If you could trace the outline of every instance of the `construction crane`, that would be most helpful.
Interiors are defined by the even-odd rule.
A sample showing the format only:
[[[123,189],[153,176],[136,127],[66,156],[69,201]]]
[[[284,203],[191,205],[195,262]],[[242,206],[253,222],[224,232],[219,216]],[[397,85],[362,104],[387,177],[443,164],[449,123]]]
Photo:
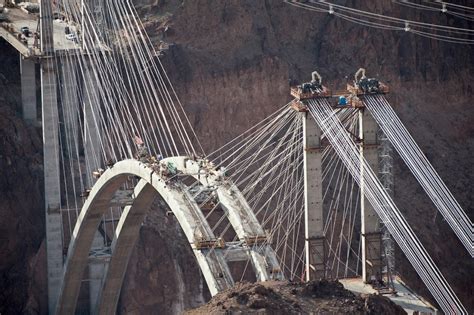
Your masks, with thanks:
[[[364,95],[383,94],[389,93],[389,89],[387,85],[374,78],[367,78],[366,73],[364,68],[360,68],[354,75],[354,80],[353,85],[347,84],[346,88],[347,92],[344,94],[339,96],[337,106],[345,106],[359,108],[364,107],[360,97]]]
[[[297,86],[291,87],[291,95],[300,100],[309,99],[317,97],[329,97],[331,94],[329,89],[322,85],[322,76],[316,71],[312,71],[312,80],[309,82],[303,83]]]

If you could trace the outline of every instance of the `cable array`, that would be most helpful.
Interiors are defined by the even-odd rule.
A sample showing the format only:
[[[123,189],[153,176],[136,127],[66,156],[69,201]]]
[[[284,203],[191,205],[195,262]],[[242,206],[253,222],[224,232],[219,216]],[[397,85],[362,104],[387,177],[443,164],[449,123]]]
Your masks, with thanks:
[[[257,246],[262,246],[271,243],[288,278],[293,279],[299,279],[304,269],[304,253],[302,245],[303,230],[303,214],[302,205],[303,191],[302,120],[298,118],[296,112],[286,106],[275,113],[240,136],[209,155],[209,159],[213,161],[219,169],[224,167],[229,179],[239,187],[251,207],[262,225],[267,232],[267,241]]]
[[[267,241],[259,246],[263,246],[270,243],[276,251],[288,279],[304,279],[304,193],[302,124],[305,114],[296,112],[287,105],[282,108],[208,156],[218,168],[225,168],[228,178],[239,187],[268,235]],[[358,218],[359,193],[355,183],[330,146],[326,146],[322,154],[322,176],[323,186],[324,216],[325,220],[324,229],[328,251],[327,260],[327,278],[338,278],[358,275],[360,263],[359,231],[356,222]],[[357,116],[352,109],[345,109],[337,114],[348,129],[354,129],[357,121]],[[226,237],[230,224],[221,230],[220,237]]]
[[[466,313],[465,309],[413,231],[393,201],[389,196],[365,159],[361,157],[355,143],[349,136],[339,120],[333,115],[333,111],[327,100],[310,100],[309,107],[311,113],[341,159],[359,185],[363,184],[365,195],[398,244],[438,303],[445,313]]]
[[[365,96],[363,101],[393,145],[420,184],[463,244],[471,256],[474,257],[474,231],[473,224],[431,164],[423,153],[386,99],[383,95]]]
[[[324,1],[313,1],[309,4],[294,0],[285,0],[284,2],[290,5],[310,11],[322,13],[327,13],[353,23],[373,28],[395,31],[403,31],[429,38],[447,42],[463,44],[474,44],[474,30],[450,26],[446,26],[404,19],[393,17],[352,8]]]
[[[73,49],[57,52],[54,61],[58,71],[60,114],[59,138],[62,185],[65,196],[62,207],[64,236],[63,244],[67,245],[82,203],[78,196],[94,184],[93,173],[124,158],[139,158],[137,138],[145,144],[148,156],[164,157],[182,155],[195,156],[204,155],[174,90],[152,46],[129,1],[107,0],[100,8],[87,1],[81,4],[65,1],[58,3],[68,25],[78,36]],[[284,107],[247,132],[209,156],[218,167],[226,167],[231,179],[241,190],[268,232],[268,240],[275,249],[289,279],[299,279],[304,271],[303,174],[302,118],[286,104]],[[333,188],[326,190],[325,198],[329,200],[326,228],[330,250],[328,257],[329,272],[335,279],[344,275],[356,275],[360,258],[358,243],[352,244],[354,232],[357,213],[352,198],[359,196],[350,190],[354,184],[331,150],[327,148],[323,161],[327,168],[324,177]],[[235,242],[239,242],[218,202],[209,203],[213,198],[212,194],[206,195],[195,180],[186,188],[202,207],[212,205],[206,216],[215,235]],[[110,244],[116,224],[121,215],[122,207],[111,207],[99,226],[106,247]],[[132,189],[136,183],[131,178],[121,189]],[[352,122],[353,117],[346,112],[345,117]]]
[[[94,183],[93,173],[125,158],[137,157],[141,148],[149,155],[159,157],[184,155],[195,156],[204,154],[201,146],[180,102],[165,70],[130,1],[106,0],[102,2],[92,1],[62,1],[57,4],[57,9],[63,14],[66,24],[73,36],[66,46],[71,48],[56,51],[53,61],[57,71],[57,80],[59,88],[59,144],[62,184],[64,195],[62,209],[66,220],[64,240],[66,245],[82,203],[78,196],[89,189]],[[114,224],[120,214],[121,209],[111,210],[111,214],[101,224],[105,230],[107,224]]]
[[[474,8],[453,4],[447,2],[437,1],[436,2],[424,0],[424,4],[416,3],[411,1],[405,0],[392,0],[397,4],[411,8],[427,11],[434,12],[440,12],[445,14],[450,15],[463,19],[470,21],[474,21]],[[467,13],[466,11],[471,11],[471,13]]]
[[[327,273],[325,277],[335,279],[360,276],[361,272],[359,269],[361,265],[360,220],[360,192],[359,188],[345,166],[343,164],[330,144],[326,142],[326,146],[323,152],[322,169],[323,205],[324,223],[324,233],[328,250],[327,257]],[[352,135],[357,134],[358,122],[357,110],[350,108],[336,110],[336,115],[348,133]],[[323,134],[324,139],[327,137]]]
[[[69,237],[82,202],[77,198],[80,192],[87,191],[94,183],[93,172],[124,158],[140,158],[141,150],[157,159],[168,156],[204,156],[203,151],[165,70],[130,1],[105,0],[104,5],[98,6],[88,1],[61,1],[58,5],[77,37],[73,49],[57,51],[53,59],[59,85],[59,123],[58,131],[62,186],[64,193],[62,211],[66,219],[64,240]],[[310,101],[310,111],[330,143],[322,152],[325,211],[324,229],[329,250],[328,271],[330,277],[357,275],[360,261],[360,247],[353,240],[360,234],[356,232],[357,208],[360,202],[360,193],[355,185],[363,183],[367,188],[366,196],[434,296],[445,312],[461,312],[465,310],[391,199],[387,194],[365,161],[361,161],[355,145],[349,134],[354,133],[357,118],[353,110],[344,110],[334,113],[326,100]],[[207,157],[219,168],[225,168],[230,180],[238,186],[268,234],[267,242],[260,245],[272,244],[289,279],[297,279],[304,276],[304,230],[303,131],[302,114],[291,109],[287,105]],[[374,27],[401,30],[399,20],[322,2],[320,7],[296,2],[289,3],[316,12],[328,12],[322,8],[329,8],[336,16]],[[455,223],[454,231],[464,236],[469,231],[469,222],[457,209],[454,199],[447,190],[441,198],[446,215]],[[115,207],[104,217],[100,228],[107,245],[115,228],[114,224],[121,215],[121,207]],[[229,232],[230,226],[222,211],[212,225],[212,231],[221,236]],[[472,31],[449,27],[437,27],[438,31],[470,36]],[[434,26],[423,23],[410,22],[422,31]],[[215,214],[220,205],[217,201],[207,214],[206,219]],[[45,47],[52,46],[52,30],[45,29],[44,33],[51,32]],[[135,179],[131,179],[122,189],[133,189]],[[203,206],[213,197],[210,193],[199,205]],[[187,187],[190,192],[198,185],[196,181]],[[472,226],[471,222],[471,252],[472,256]],[[439,187],[444,187],[433,177]],[[384,18],[393,24],[382,22]]]

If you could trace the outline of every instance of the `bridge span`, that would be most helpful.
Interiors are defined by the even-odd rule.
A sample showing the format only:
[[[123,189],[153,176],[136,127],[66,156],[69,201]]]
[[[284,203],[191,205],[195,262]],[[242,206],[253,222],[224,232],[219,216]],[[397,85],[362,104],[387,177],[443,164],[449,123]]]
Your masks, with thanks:
[[[130,255],[137,238],[141,224],[150,205],[158,197],[168,205],[182,228],[194,253],[212,295],[233,286],[234,280],[227,265],[228,261],[250,260],[258,281],[284,278],[275,254],[266,240],[263,230],[236,186],[219,177],[218,172],[209,168],[203,161],[195,161],[185,157],[166,158],[155,165],[145,164],[135,160],[126,160],[116,163],[103,173],[90,192],[76,223],[69,247],[56,314],[69,314],[74,313],[85,268],[88,262],[92,242],[101,219],[112,203],[116,202],[114,196],[132,175],[139,178],[131,196],[133,200],[131,205],[126,206],[114,235],[111,247],[111,258],[107,268],[97,308],[97,314],[115,314],[124,276]],[[179,179],[166,178],[163,175],[167,167],[177,168],[175,176],[191,176],[211,187],[215,187],[219,199],[225,209],[228,217],[239,238],[240,242],[229,244],[215,236],[196,202],[183,185]]]

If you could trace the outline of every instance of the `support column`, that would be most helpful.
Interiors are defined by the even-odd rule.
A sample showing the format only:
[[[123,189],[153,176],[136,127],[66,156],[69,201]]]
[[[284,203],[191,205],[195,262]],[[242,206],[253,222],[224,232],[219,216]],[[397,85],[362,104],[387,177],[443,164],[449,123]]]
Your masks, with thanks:
[[[91,314],[95,312],[98,308],[98,300],[103,286],[103,282],[105,279],[105,274],[107,266],[109,262],[109,257],[101,259],[99,255],[94,255],[89,258],[88,266],[89,280],[89,305]],[[91,247],[93,252],[99,252],[105,250],[103,242],[103,236],[97,231]]]
[[[380,129],[378,138],[379,142],[379,174],[381,182],[388,195],[393,199],[393,184],[394,186],[393,177],[393,148],[388,138]],[[395,267],[395,248],[394,241],[386,226],[381,226],[384,263],[386,267],[386,274],[385,274],[387,283],[390,288],[394,289],[393,278]]]
[[[56,74],[54,59],[52,12],[51,1],[44,0],[40,2],[40,22],[41,44],[42,57],[41,62],[41,89],[43,144],[44,171],[46,226],[46,241],[47,261],[48,283],[48,303],[49,313],[54,313],[61,284],[63,267],[62,224],[60,210],[61,199],[60,192],[60,175],[58,117],[57,89]]]
[[[321,166],[322,162],[321,131],[311,115],[305,112],[301,113],[303,121],[304,157],[304,174],[305,218],[305,267],[306,281],[322,278],[326,277],[326,254],[323,217],[322,182],[322,170]]]
[[[360,186],[361,192],[361,231],[362,253],[362,278],[364,282],[368,283],[382,279],[382,251],[380,222],[379,217],[372,206],[365,197],[365,184],[363,178],[365,170],[361,163],[361,182]],[[359,136],[362,140],[360,148],[360,160],[365,159],[376,175],[378,173],[378,154],[377,131],[378,127],[376,121],[370,114],[368,110],[359,109]]]
[[[21,83],[21,92],[22,104],[23,118],[27,123],[31,124],[35,124],[37,120],[37,110],[36,87],[35,64],[34,60],[30,59],[25,59],[20,55],[20,61]]]

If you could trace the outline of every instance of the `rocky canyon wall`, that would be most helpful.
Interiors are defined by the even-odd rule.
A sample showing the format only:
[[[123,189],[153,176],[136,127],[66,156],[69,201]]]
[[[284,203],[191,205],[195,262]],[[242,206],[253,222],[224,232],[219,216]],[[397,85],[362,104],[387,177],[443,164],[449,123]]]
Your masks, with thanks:
[[[342,88],[360,66],[366,68],[369,76],[380,78],[391,87],[389,100],[413,136],[467,213],[473,219],[473,160],[471,153],[474,147],[474,109],[471,105],[474,69],[474,49],[468,45],[444,43],[402,32],[394,32],[364,27],[324,14],[294,8],[278,0],[190,1],[163,1],[150,5],[136,0],[143,15],[152,9],[173,14],[165,21],[166,26],[151,19],[145,25],[155,39],[174,44],[163,59],[166,68],[205,148],[209,152],[247,129],[290,100],[288,80],[309,80],[311,71],[317,69],[322,75],[325,84],[331,88]],[[395,156],[395,199],[409,222],[463,302],[472,310],[474,306],[472,282],[474,263],[436,209],[398,156]],[[472,29],[472,23],[444,15],[405,8],[390,1],[340,1],[341,4],[383,14],[432,23]],[[429,294],[400,250],[397,255],[397,270],[409,284],[425,296]],[[469,5],[467,0],[460,4]]]

